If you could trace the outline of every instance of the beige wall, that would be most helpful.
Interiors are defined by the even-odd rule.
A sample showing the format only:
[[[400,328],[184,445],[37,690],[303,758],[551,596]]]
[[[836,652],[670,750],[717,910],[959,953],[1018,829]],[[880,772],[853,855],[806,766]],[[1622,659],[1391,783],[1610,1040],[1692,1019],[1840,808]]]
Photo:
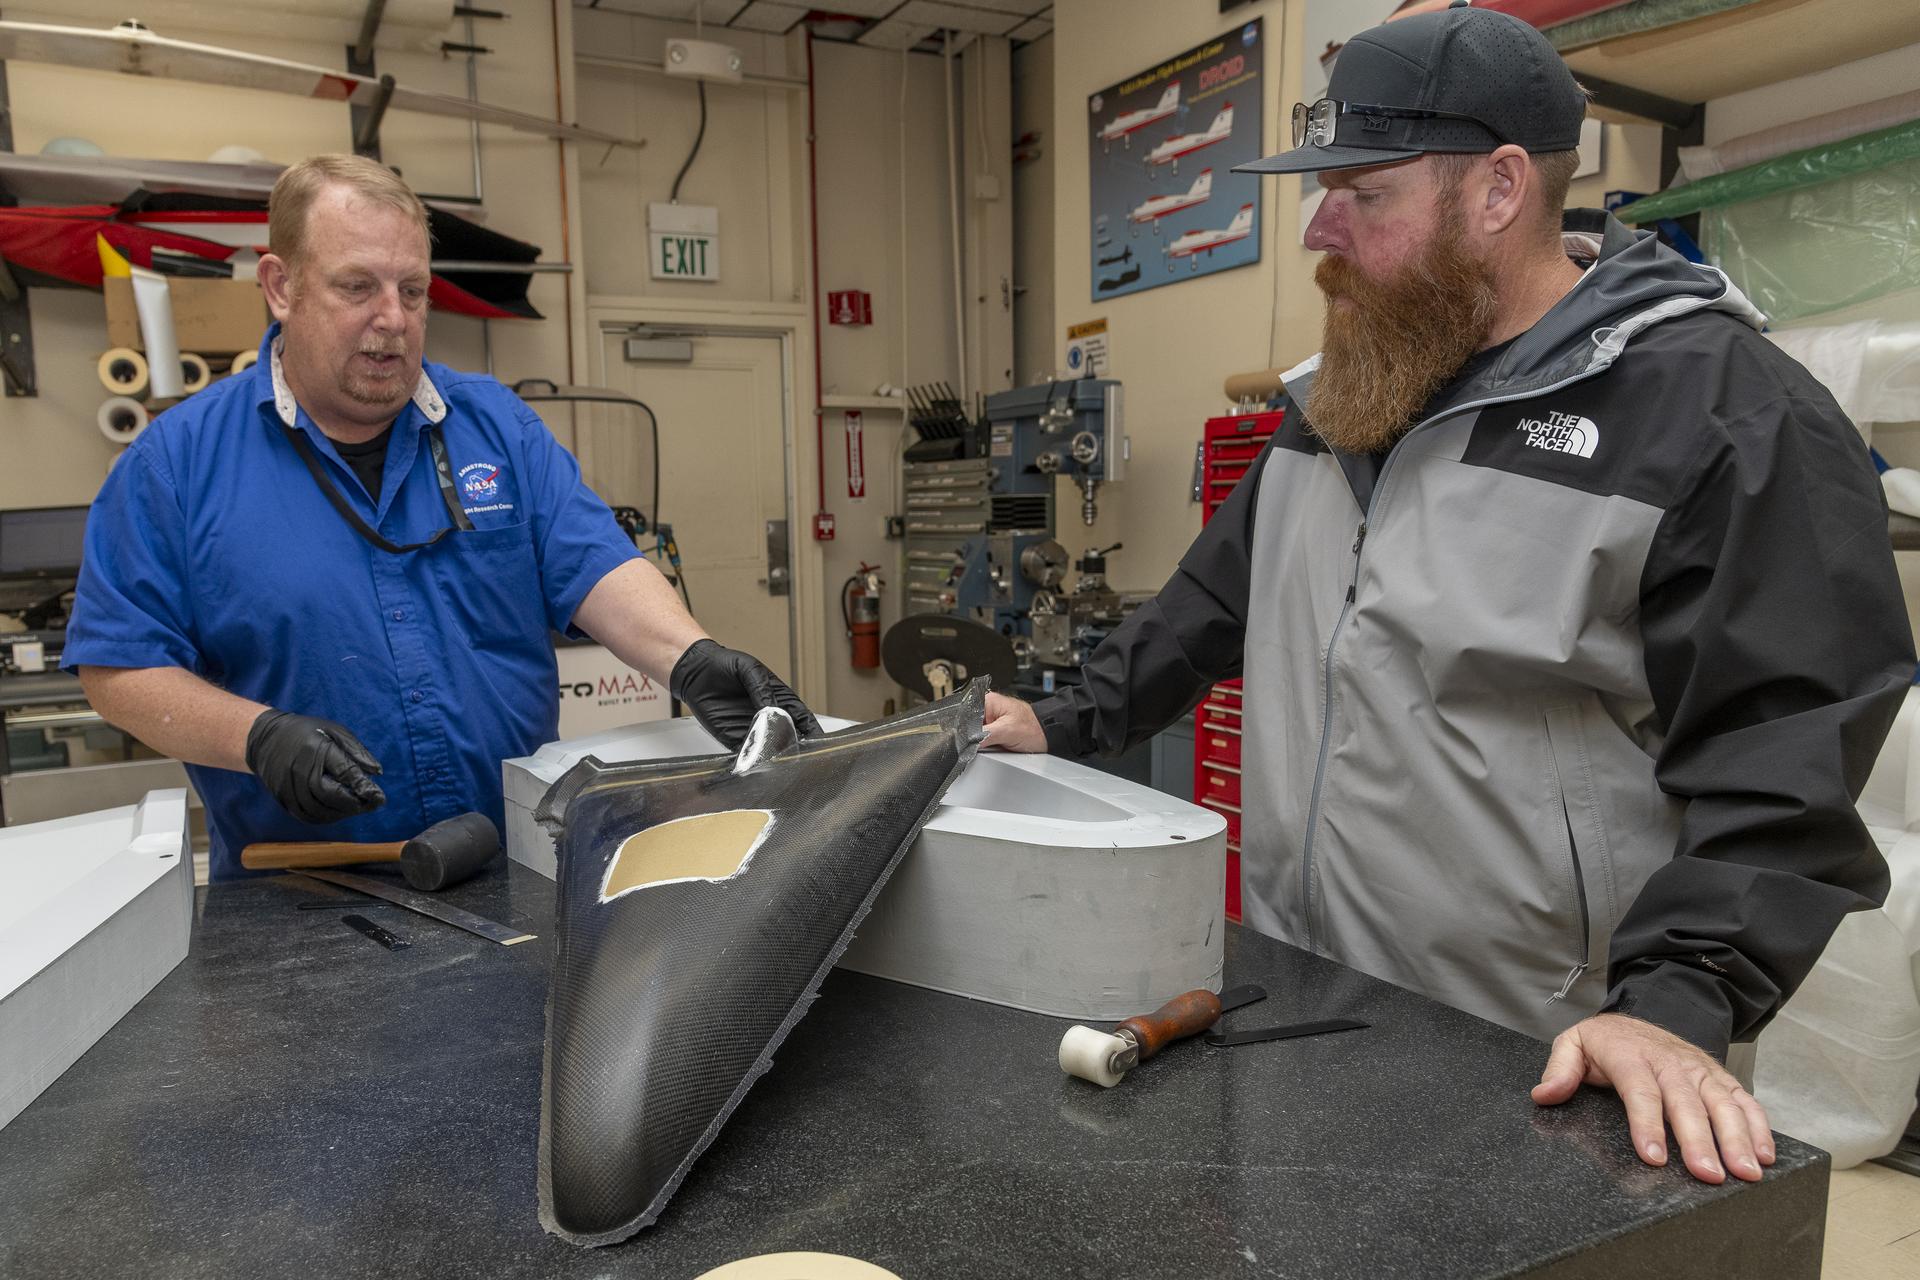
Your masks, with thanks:
[[[346,107],[270,93],[12,61],[7,65],[16,150],[31,154],[56,135],[87,137],[115,155],[202,161],[223,144],[250,145],[275,161],[290,162],[313,152],[352,149]],[[0,427],[12,465],[0,470],[0,508],[90,502],[118,450],[93,425],[104,392],[95,375],[95,361],[105,346],[102,298],[93,292],[36,289],[31,292],[39,397],[0,400]],[[561,144],[488,125],[482,129],[482,166],[489,226],[540,245],[547,260],[560,260],[569,246],[563,213]],[[496,50],[479,62],[479,93],[485,101],[552,117],[556,98],[556,22],[561,48],[570,44],[571,7],[562,0],[501,0],[507,21],[478,24],[477,41]],[[469,196],[473,189],[467,125],[395,110],[383,126],[383,154],[421,191]],[[560,276],[536,276],[530,296],[549,321],[492,323],[494,370],[507,381],[526,376],[568,377],[569,284]],[[341,46],[281,39],[271,32],[208,32],[168,26],[160,34],[327,66],[344,65]],[[377,66],[410,86],[465,96],[465,61],[416,50],[381,48]],[[480,321],[440,314],[429,327],[429,357],[469,368],[483,366]],[[8,19],[61,22],[63,15],[8,6]]]
[[[680,200],[719,208],[724,279],[716,284],[650,281],[644,259],[646,205],[665,199],[698,125],[693,86],[597,59],[657,59],[666,35],[692,33],[684,26],[596,10],[576,13],[581,119],[590,125],[647,129],[651,144],[641,154],[582,160],[588,294],[594,323],[645,320],[691,324],[790,327],[795,344],[789,483],[802,692],[823,710],[857,719],[880,714],[899,691],[880,671],[854,670],[840,616],[839,589],[861,561],[884,565],[883,627],[900,616],[899,543],[884,538],[886,516],[898,510],[897,472],[906,429],[897,409],[864,407],[868,494],[861,502],[846,494],[844,421],[838,407],[824,413],[827,508],[837,519],[836,540],[815,544],[808,533],[817,502],[812,319],[807,303],[811,264],[807,207],[806,94],[780,86],[710,86],[707,141],[682,186]],[[871,397],[879,386],[942,381],[958,385],[943,68],[939,58],[818,41],[815,47],[820,289],[866,291],[873,297],[873,325],[821,327],[821,386],[828,396]],[[724,39],[744,49],[750,73],[804,78],[805,42],[729,32]],[[588,474],[607,480],[632,469],[619,433],[588,431],[581,450]],[[975,120],[976,51],[955,64],[955,92],[963,120]],[[1005,46],[999,51],[1001,131],[1005,131]],[[967,265],[991,260],[977,248]],[[996,157],[1006,183],[1004,143]]]
[[[1013,138],[1034,134],[1038,140],[1028,148],[1039,152],[1038,158],[1013,168],[1015,317],[1015,385],[1023,385],[1052,376],[1060,356],[1055,320],[1054,151],[1060,144],[1054,125],[1054,39],[1050,34],[1013,52]]]

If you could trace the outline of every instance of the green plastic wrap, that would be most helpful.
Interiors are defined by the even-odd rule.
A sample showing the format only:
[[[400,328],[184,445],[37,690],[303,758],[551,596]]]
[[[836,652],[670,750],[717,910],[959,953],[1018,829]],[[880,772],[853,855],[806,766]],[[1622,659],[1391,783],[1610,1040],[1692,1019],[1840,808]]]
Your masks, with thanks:
[[[1899,290],[1920,287],[1920,159],[1913,159],[1816,185],[1777,192],[1748,202],[1710,210],[1702,219],[1703,249],[1756,306],[1777,322],[1823,313]]]
[[[1636,200],[1617,209],[1618,218],[1632,224],[1643,224],[1723,206],[1758,200],[1776,193],[1825,183],[1920,158],[1920,119],[1787,154]]]

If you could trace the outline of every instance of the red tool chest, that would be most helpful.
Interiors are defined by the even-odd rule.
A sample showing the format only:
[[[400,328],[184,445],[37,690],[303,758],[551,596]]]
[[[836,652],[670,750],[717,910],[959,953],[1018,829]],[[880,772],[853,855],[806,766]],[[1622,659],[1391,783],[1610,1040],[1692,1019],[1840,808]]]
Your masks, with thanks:
[[[1236,679],[1215,685],[1195,712],[1194,761],[1194,802],[1219,812],[1227,822],[1228,848],[1225,909],[1228,919],[1238,922],[1241,917],[1240,881],[1241,803],[1242,682]],[[1211,517],[1241,479],[1285,416],[1283,410],[1213,418],[1204,424],[1202,454],[1201,493],[1203,525]]]

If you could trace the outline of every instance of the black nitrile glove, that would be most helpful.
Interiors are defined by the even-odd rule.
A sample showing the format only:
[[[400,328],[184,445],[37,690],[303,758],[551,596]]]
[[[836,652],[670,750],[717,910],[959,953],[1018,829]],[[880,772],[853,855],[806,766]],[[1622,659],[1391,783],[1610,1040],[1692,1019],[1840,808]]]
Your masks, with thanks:
[[[797,695],[767,667],[747,653],[723,647],[711,639],[701,639],[689,647],[677,661],[668,679],[671,696],[686,704],[703,727],[730,751],[738,751],[759,709],[776,705],[789,714],[802,738],[821,733],[818,722]]]
[[[380,763],[348,729],[329,720],[268,709],[255,719],[248,736],[245,757],[251,771],[289,814],[306,823],[326,824],[373,811],[385,804],[385,794],[369,774],[381,773]]]

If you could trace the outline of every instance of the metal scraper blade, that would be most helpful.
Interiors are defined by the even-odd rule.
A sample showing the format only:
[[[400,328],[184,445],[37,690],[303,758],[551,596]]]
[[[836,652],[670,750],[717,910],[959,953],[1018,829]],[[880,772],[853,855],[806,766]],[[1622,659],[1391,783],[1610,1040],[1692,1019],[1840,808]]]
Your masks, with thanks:
[[[1331,1019],[1321,1021],[1248,1029],[1231,1032],[1208,1032],[1205,1037],[1207,1044],[1222,1047],[1366,1028],[1371,1024],[1349,1019]]]
[[[295,874],[345,887],[389,902],[509,947],[538,936],[506,926],[405,887],[365,876],[324,869],[303,869]]]
[[[1219,999],[1222,1014],[1265,998],[1267,994],[1264,988],[1256,984],[1247,984],[1220,992]]]

